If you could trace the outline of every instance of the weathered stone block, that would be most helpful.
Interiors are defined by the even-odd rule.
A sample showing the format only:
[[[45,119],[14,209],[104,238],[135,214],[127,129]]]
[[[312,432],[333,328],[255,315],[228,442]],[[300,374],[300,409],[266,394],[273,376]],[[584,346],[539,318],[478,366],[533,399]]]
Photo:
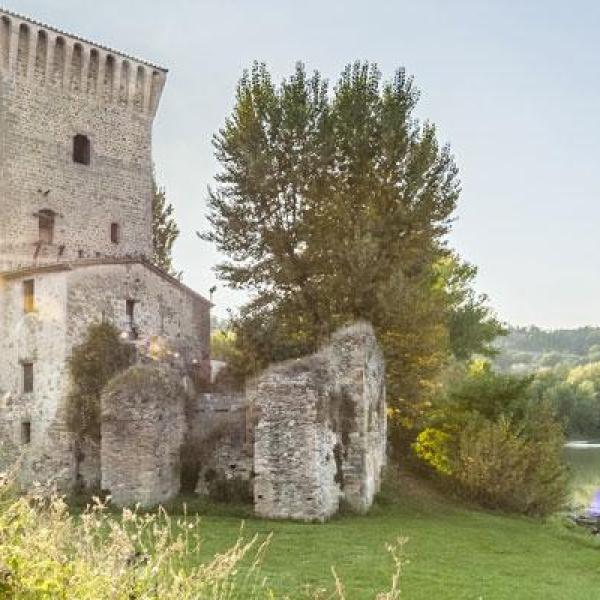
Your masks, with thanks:
[[[363,512],[369,508],[380,485],[380,478],[386,455],[386,415],[383,358],[371,326],[363,322],[337,332],[329,344],[313,356],[287,362],[270,368],[248,387],[249,398],[256,407],[257,421],[255,436],[255,511],[262,517],[324,520],[337,512],[342,498],[352,509]]]
[[[186,427],[184,414],[185,394],[179,374],[167,369],[148,366],[135,366],[114,378],[107,386],[102,396],[101,433],[102,488],[109,491],[115,504],[121,506],[139,503],[143,506],[151,506],[165,502],[174,497],[180,491],[181,451]]]

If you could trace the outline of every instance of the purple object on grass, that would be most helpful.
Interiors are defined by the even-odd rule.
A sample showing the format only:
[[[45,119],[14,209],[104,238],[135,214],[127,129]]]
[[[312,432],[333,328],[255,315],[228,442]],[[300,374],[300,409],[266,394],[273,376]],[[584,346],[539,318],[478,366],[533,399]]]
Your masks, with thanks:
[[[600,518],[600,489],[595,492],[592,501],[588,510],[588,517]]]

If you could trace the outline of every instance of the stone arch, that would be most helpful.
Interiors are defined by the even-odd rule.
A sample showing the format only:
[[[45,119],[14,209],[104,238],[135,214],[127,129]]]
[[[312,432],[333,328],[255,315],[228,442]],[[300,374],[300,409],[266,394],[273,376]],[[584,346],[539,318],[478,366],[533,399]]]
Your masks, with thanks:
[[[47,32],[39,29],[37,37],[36,51],[35,68],[35,75],[37,78],[44,79],[46,74],[46,68],[48,53],[48,37]]]
[[[87,77],[87,89],[88,93],[97,93],[97,88],[99,73],[99,53],[97,49],[92,49],[90,53],[89,65]]]
[[[83,46],[79,43],[74,43],[71,61],[70,84],[70,90],[78,92],[81,88],[83,61]]]
[[[30,46],[30,36],[31,32],[30,28],[27,24],[23,23],[19,26],[19,31],[17,53],[17,72],[20,76],[25,77],[27,76]]]
[[[66,50],[66,43],[64,37],[58,36],[55,41],[54,45],[53,64],[53,82],[61,87],[64,74]]]
[[[114,56],[110,54],[106,56],[105,62],[104,85],[104,96],[107,101],[111,101],[113,97],[114,84],[115,74],[115,60]]]
[[[9,68],[10,48],[10,40],[12,24],[10,19],[4,16],[0,20],[0,67],[6,70]]]
[[[142,111],[144,106],[144,97],[146,77],[146,71],[142,66],[138,66],[137,70],[136,79],[135,93],[134,100],[134,105],[137,110]]]
[[[129,96],[130,78],[131,78],[130,72],[131,70],[129,61],[124,60],[121,65],[121,69],[119,91],[119,103],[127,105]]]

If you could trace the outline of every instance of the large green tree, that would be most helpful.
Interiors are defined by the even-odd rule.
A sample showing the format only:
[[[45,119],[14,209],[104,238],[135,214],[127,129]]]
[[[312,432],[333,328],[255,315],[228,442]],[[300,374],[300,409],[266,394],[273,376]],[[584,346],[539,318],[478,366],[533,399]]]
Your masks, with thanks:
[[[174,269],[172,257],[172,247],[180,232],[174,217],[174,209],[171,203],[167,201],[165,188],[157,186],[155,178],[152,181],[153,190],[152,201],[152,219],[153,253],[152,262],[166,272],[178,278],[182,275]]]
[[[211,229],[202,236],[230,258],[218,267],[219,276],[231,286],[252,291],[252,300],[243,308],[236,325],[236,341],[243,357],[242,375],[275,361],[311,351],[334,329],[350,320],[365,319],[373,323],[386,352],[391,405],[416,404],[452,349],[452,307],[466,311],[484,306],[471,301],[463,285],[471,279],[447,266],[441,270],[439,262],[453,258],[444,243],[460,191],[457,168],[449,148],[438,143],[435,126],[415,120],[414,111],[419,95],[410,77],[400,68],[391,81],[384,82],[375,64],[356,63],[345,68],[332,92],[318,71],[310,76],[299,63],[293,75],[276,87],[264,65],[256,64],[239,82],[234,110],[213,140],[221,169],[209,197]],[[460,354],[468,353],[467,346],[484,347],[485,341],[479,333],[459,342]],[[480,321],[494,321],[488,311],[477,316]]]

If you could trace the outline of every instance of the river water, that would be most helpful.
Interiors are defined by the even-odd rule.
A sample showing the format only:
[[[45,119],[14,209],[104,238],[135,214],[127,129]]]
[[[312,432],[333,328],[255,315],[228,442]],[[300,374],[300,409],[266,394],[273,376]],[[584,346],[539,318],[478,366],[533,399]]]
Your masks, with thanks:
[[[571,468],[573,477],[572,485],[573,493],[573,500],[576,505],[585,506],[589,506],[594,496],[600,489],[600,440],[594,440],[592,441],[574,441],[568,442],[565,446],[565,457],[567,462]]]

